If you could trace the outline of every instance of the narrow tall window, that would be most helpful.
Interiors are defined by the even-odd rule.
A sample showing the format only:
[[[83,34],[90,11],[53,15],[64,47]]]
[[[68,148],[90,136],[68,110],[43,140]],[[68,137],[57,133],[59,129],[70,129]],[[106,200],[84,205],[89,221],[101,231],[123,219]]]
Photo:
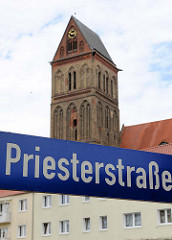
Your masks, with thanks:
[[[111,96],[113,99],[113,81],[111,79]]]
[[[100,216],[100,229],[102,230],[106,230],[107,228],[107,216]]]
[[[105,110],[105,127],[109,129],[110,127],[110,110],[108,106],[107,106]]]
[[[103,75],[103,90],[105,93],[105,75]]]
[[[101,72],[98,72],[98,88],[101,89]]]
[[[45,195],[47,196],[43,196],[42,200],[42,204],[43,208],[48,208],[52,206],[52,201],[51,197],[53,196],[49,195]]]
[[[69,91],[74,90],[77,88],[77,81],[76,76],[77,78],[76,73],[76,72],[73,67],[71,67],[68,74],[68,89]]]
[[[27,209],[27,199],[22,199],[24,200],[19,200],[19,206],[18,210],[21,211],[26,211]]]
[[[109,80],[107,76],[106,79],[106,94],[108,94],[109,90],[108,91]]]
[[[90,231],[90,218],[89,217],[87,218],[83,218],[83,231],[87,231],[86,232]]]
[[[8,229],[9,228],[0,228],[0,239],[2,240],[6,240],[7,239]]]
[[[73,83],[73,89],[76,89],[76,72],[74,70],[73,74],[74,76]]]
[[[71,73],[69,73],[69,92],[71,89]]]
[[[21,238],[26,237],[26,225],[22,225],[18,226],[18,237]]]
[[[52,234],[51,233],[51,223],[49,222],[45,222],[47,223],[42,223],[42,235],[44,236]]]
[[[67,140],[77,140],[78,136],[77,135],[78,121],[77,110],[75,106],[73,105],[75,104],[70,104],[68,108],[67,109],[67,116],[66,127],[66,131],[67,135],[66,136]]]

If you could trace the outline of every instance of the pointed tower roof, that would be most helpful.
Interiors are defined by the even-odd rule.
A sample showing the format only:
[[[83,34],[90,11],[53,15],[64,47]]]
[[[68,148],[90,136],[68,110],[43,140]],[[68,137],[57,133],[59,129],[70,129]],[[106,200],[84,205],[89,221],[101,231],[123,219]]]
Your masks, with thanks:
[[[73,18],[76,24],[83,35],[90,48],[93,50],[96,50],[98,52],[114,64],[114,63],[105,47],[100,38],[98,35],[86,26],[73,16],[70,18]]]

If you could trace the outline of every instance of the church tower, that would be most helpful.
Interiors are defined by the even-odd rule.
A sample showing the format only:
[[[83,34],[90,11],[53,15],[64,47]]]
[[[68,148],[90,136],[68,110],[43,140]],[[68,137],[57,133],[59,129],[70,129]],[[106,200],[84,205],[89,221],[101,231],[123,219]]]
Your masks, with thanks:
[[[69,22],[53,59],[51,63],[52,67],[52,89],[51,112],[51,137],[56,138],[90,143],[94,143],[112,146],[118,146],[120,141],[119,126],[118,92],[118,73],[119,69],[115,65],[98,35],[73,16],[72,16]]]

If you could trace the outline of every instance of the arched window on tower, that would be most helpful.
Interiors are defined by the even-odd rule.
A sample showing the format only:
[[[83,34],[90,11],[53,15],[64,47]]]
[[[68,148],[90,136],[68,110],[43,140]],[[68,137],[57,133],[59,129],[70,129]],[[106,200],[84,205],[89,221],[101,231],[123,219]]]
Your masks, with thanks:
[[[77,110],[74,104],[70,104],[67,109],[66,120],[66,129],[67,137],[66,135],[67,140],[77,140],[78,138],[78,121]]]
[[[77,79],[76,72],[73,67],[71,68],[70,69],[68,75],[68,89],[69,91],[74,90],[77,88]]]
[[[117,80],[114,75],[112,79],[113,83],[113,87],[114,85],[113,90],[113,97],[116,101],[118,98],[118,91]]]
[[[105,93],[105,75],[103,75],[103,90]]]
[[[77,33],[75,28],[73,27],[71,27],[68,33],[67,38],[67,54],[69,54],[77,51],[77,44],[78,46],[77,41]]]
[[[53,121],[53,136],[54,138],[63,139],[63,111],[61,107],[59,106],[57,107],[56,108],[54,112]]]
[[[87,102],[89,101],[85,101],[81,104],[80,111],[80,134],[81,140],[88,141],[90,139],[90,135],[91,129],[90,130],[91,125],[91,121],[90,104]]]
[[[117,134],[119,129],[118,130],[119,125],[118,127],[119,123],[118,118],[118,114],[116,110],[114,110],[113,115],[113,129]]]
[[[101,89],[101,72],[99,70],[98,75],[98,88]]]
[[[97,126],[100,128],[104,127],[103,126],[103,115],[102,104],[99,102],[98,101],[97,108]]]
[[[108,129],[110,129],[110,110],[108,106],[107,106],[105,110],[105,127]]]
[[[113,99],[113,81],[111,79],[111,96]]]
[[[110,93],[109,92],[109,77],[107,72],[106,71],[105,75],[106,87],[105,85],[106,89],[106,94]]]

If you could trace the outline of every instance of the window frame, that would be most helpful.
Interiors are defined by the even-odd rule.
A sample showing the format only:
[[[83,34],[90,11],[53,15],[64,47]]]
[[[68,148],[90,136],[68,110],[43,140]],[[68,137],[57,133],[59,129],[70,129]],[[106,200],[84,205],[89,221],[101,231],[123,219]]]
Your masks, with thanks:
[[[124,228],[128,229],[133,228],[138,228],[142,227],[142,223],[141,212],[133,212],[129,213],[125,213],[123,214]],[[128,216],[131,215],[132,217],[132,226],[127,226],[127,222],[126,217]],[[140,216],[140,225],[136,225],[136,214],[139,214]]]
[[[172,209],[170,208],[166,208],[162,209],[158,209],[157,211],[158,219],[158,225],[162,226],[163,225],[172,225]],[[160,211],[164,211],[165,214],[164,217],[165,222],[164,223],[162,222],[161,221]],[[167,211],[170,210],[171,212],[171,222],[168,222],[168,215]]]
[[[25,238],[27,236],[26,233],[26,224],[22,224],[24,225],[18,225],[17,238]]]
[[[18,212],[24,212],[28,210],[27,207],[28,207],[27,204],[27,199],[20,199],[18,203]],[[23,205],[23,207],[21,206]],[[23,204],[22,203],[23,201]]]
[[[90,232],[91,231],[91,220],[90,217],[83,218],[83,232]],[[86,220],[88,220],[88,223],[86,223]],[[87,225],[88,224],[88,225]],[[89,226],[89,227],[88,226]],[[88,227],[88,228],[87,227]]]
[[[0,239],[4,240],[9,238],[7,237],[8,235],[8,227],[1,227],[0,230],[1,230],[0,233]],[[5,236],[3,236],[4,233]],[[1,237],[1,235],[2,235],[2,236]]]
[[[99,227],[101,231],[105,231],[108,230],[108,219],[107,215],[101,215],[103,216],[99,216]],[[104,220],[102,219],[106,219],[106,224],[105,225],[107,226],[103,227],[104,223],[103,222]]]
[[[51,222],[45,222],[43,223],[42,224],[42,236],[48,236],[52,234],[51,231]],[[47,224],[47,228],[46,233],[44,233],[45,231],[44,232],[45,228],[45,224]]]
[[[69,195],[63,194],[61,195],[60,196],[60,205],[63,206],[69,205],[69,200],[70,202],[69,197],[70,199]]]
[[[43,196],[42,197],[42,208],[48,208],[52,207],[52,196],[50,195],[45,195]],[[44,199],[46,198],[50,200],[47,200],[47,204]]]
[[[70,228],[69,224],[69,220],[62,220],[60,221],[59,222],[59,234],[69,234]]]

